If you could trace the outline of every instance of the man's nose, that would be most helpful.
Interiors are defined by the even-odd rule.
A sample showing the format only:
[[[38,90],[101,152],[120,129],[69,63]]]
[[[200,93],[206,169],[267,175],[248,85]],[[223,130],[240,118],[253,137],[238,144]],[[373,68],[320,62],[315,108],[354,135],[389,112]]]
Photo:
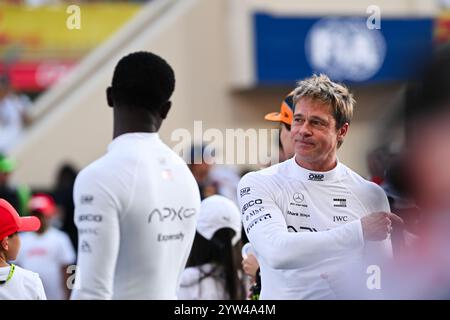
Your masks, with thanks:
[[[308,136],[312,135],[312,132],[310,127],[308,123],[308,122],[305,121],[303,124],[301,124],[298,130],[298,131],[301,136]]]

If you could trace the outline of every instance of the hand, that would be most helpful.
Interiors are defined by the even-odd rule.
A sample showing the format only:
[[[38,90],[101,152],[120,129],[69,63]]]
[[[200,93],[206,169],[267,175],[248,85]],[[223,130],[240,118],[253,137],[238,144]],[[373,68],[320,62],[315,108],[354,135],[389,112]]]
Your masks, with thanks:
[[[403,224],[403,220],[399,217],[393,213],[381,212],[376,212],[368,215],[362,218],[361,219],[364,240],[369,241],[380,241],[386,239],[392,230],[392,222]]]
[[[243,269],[245,274],[250,276],[254,278],[259,267],[259,264],[256,258],[253,254],[249,253],[247,257],[248,258],[243,259],[242,264]]]

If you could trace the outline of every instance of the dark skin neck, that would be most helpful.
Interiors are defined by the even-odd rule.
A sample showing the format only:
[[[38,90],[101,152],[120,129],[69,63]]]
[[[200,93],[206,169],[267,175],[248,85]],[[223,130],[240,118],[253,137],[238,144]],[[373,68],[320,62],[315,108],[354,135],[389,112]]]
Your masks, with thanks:
[[[144,132],[152,133],[154,132],[158,132],[161,126],[162,122],[166,117],[171,107],[171,100],[164,103],[158,108],[151,111],[147,108],[143,107],[122,105],[117,104],[114,100],[112,92],[112,87],[108,87],[106,91],[107,102],[109,106],[113,108],[114,118],[113,139],[125,133]]]
[[[148,111],[143,108],[137,107],[114,107],[114,118],[113,139],[121,135],[126,133],[141,132],[146,132],[151,133],[156,132],[160,129],[163,119],[155,114]]]

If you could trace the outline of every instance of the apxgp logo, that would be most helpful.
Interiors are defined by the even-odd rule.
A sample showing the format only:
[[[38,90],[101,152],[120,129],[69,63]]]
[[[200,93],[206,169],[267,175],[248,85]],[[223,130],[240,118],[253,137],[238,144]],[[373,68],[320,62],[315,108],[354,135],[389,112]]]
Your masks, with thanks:
[[[196,214],[196,209],[194,208],[187,208],[181,207],[180,209],[176,209],[167,207],[165,207],[161,209],[155,209],[149,214],[148,219],[148,223],[152,223],[152,218],[156,213],[159,217],[159,221],[163,222],[167,220],[168,219],[170,219],[170,221],[174,221],[177,217],[181,220],[190,218]]]

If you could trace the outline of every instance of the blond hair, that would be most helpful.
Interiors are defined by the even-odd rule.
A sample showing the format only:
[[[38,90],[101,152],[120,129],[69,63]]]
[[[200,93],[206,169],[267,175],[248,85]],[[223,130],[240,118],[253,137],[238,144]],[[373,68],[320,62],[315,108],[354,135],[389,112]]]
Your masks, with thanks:
[[[300,99],[305,97],[320,101],[321,102],[330,106],[332,114],[336,122],[336,129],[341,128],[346,123],[350,123],[353,116],[353,110],[355,102],[353,96],[348,89],[348,88],[343,85],[333,82],[325,74],[315,75],[298,82],[295,90],[294,91],[293,102],[295,106]]]

